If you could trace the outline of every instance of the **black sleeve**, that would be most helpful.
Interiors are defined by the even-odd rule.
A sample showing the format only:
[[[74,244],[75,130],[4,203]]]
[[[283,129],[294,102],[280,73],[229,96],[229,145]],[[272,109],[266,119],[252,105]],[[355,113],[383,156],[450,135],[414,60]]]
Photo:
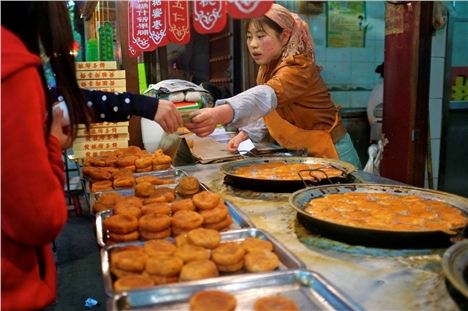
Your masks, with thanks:
[[[125,93],[117,93],[92,90],[82,89],[86,99],[87,106],[94,111],[98,123],[104,121],[113,122],[126,121],[133,115],[143,117],[152,120],[154,120],[158,104],[158,98],[124,92]],[[55,99],[62,101],[61,96],[56,88],[50,89]]]

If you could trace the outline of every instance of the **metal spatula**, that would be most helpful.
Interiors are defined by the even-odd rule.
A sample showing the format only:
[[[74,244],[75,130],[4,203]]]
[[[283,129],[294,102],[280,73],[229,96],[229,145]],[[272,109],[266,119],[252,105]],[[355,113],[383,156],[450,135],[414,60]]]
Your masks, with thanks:
[[[179,135],[172,133],[163,133],[159,146],[159,148],[163,150],[165,154],[169,155],[170,157],[174,158],[175,155],[177,151],[179,145],[181,141],[181,137]]]

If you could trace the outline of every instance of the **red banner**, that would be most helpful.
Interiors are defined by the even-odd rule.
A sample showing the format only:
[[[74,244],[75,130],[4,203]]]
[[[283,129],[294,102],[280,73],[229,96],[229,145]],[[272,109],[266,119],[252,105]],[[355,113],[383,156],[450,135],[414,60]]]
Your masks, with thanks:
[[[223,30],[226,24],[227,19],[226,8],[226,4],[224,0],[197,0],[193,2],[193,19],[194,27],[197,32],[201,34],[206,34],[219,32]]]
[[[228,0],[227,7],[228,12],[233,18],[240,19],[259,17],[263,15],[272,7],[273,1],[271,0]]]
[[[129,40],[129,47],[132,47],[136,50],[145,51],[149,51],[154,50],[155,46],[154,42],[150,38],[149,19],[150,9],[150,5],[149,0],[131,0],[128,4],[129,26],[128,24]],[[129,51],[131,52],[131,48]]]
[[[149,36],[153,43],[155,48],[164,46],[168,43],[167,32],[167,25],[168,27],[167,18],[167,9],[168,1],[154,0],[150,0],[149,15]]]
[[[168,38],[170,42],[181,44],[188,44],[190,40],[190,28],[189,9],[187,0],[183,0],[181,1],[169,1],[168,6]]]

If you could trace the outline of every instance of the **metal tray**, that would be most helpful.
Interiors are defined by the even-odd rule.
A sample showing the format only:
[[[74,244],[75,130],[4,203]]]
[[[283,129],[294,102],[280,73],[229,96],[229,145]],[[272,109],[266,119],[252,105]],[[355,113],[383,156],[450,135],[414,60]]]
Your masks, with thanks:
[[[262,191],[268,191],[291,192],[303,188],[305,186],[323,184],[350,182],[354,180],[350,174],[356,171],[356,167],[349,163],[340,160],[309,157],[264,157],[256,158],[252,157],[223,164],[220,169],[226,176],[225,182],[239,188]],[[296,163],[313,164],[321,164],[339,169],[344,173],[340,176],[322,180],[317,182],[308,181],[304,182],[299,176],[297,180],[269,180],[252,178],[236,175],[234,171],[239,168],[255,164],[270,163],[272,162]]]
[[[253,305],[257,299],[266,296],[279,294],[290,298],[298,305],[300,310],[364,310],[363,308],[342,292],[321,275],[315,272],[307,270],[287,270],[274,272],[237,276],[229,276],[206,280],[199,282],[193,282],[148,290],[142,290],[118,294],[109,299],[107,305],[107,310],[161,310],[170,311],[189,310],[189,301],[192,295],[199,291],[213,289],[229,292],[237,298],[237,310],[253,310]]]
[[[352,192],[377,193],[390,193],[400,195],[410,194],[425,198],[444,202],[449,204],[468,215],[468,199],[455,195],[443,192],[414,187],[405,186],[374,184],[346,184],[344,185],[327,185],[309,188],[297,191],[290,195],[289,200],[290,205],[297,211],[299,222],[311,230],[319,232],[332,238],[338,240],[353,244],[360,244],[370,246],[400,247],[431,248],[447,245],[452,243],[451,239],[455,239],[460,238],[459,234],[464,234],[463,228],[459,228],[453,235],[442,231],[408,231],[386,230],[371,229],[339,224],[323,220],[316,218],[304,211],[304,209],[309,201],[323,196],[328,194]]]
[[[255,228],[249,228],[247,229],[243,229],[221,232],[221,242],[239,242],[249,237],[254,237],[270,241],[273,245],[273,249],[279,259],[280,263],[279,270],[304,269],[306,268],[305,264],[301,261],[270,234],[262,230]],[[109,254],[113,249],[120,248],[131,245],[143,245],[144,241],[139,241],[135,242],[130,242],[110,245],[101,249],[101,265],[104,282],[104,288],[107,295],[111,296],[115,294],[112,285],[112,277],[110,271],[110,267]],[[240,275],[244,276],[249,275],[252,273],[242,272],[228,273],[222,273],[221,276],[230,275]],[[178,284],[197,284],[204,281],[185,282],[177,283]],[[157,287],[168,287],[168,285],[154,286]],[[173,237],[166,240],[174,241]],[[169,287],[174,287],[172,283]]]
[[[453,245],[445,251],[443,256],[442,265],[444,273],[446,277],[453,286],[463,295],[468,299],[468,240],[464,240]]]
[[[233,221],[229,228],[232,230],[244,228],[251,228],[255,227],[251,220],[239,209],[235,205],[226,199],[224,202]],[[105,230],[103,224],[103,220],[113,214],[112,210],[107,210],[98,213],[95,220],[96,227],[97,241],[101,247],[106,246],[106,237]]]

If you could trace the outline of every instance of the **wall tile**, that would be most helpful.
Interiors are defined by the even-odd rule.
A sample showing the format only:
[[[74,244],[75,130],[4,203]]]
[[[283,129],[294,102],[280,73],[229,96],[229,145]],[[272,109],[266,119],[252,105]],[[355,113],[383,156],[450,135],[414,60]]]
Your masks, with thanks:
[[[331,91],[330,94],[332,99],[335,104],[339,105],[344,108],[350,108],[352,107],[351,102],[351,92],[337,91]]]
[[[436,32],[434,36],[432,36],[432,44],[431,48],[432,53],[432,57],[445,57],[446,43],[446,33],[447,27],[444,27],[444,28],[437,31]]]
[[[332,62],[350,62],[351,60],[351,50],[347,48],[327,48],[326,55],[326,57],[327,61]]]
[[[366,108],[369,99],[370,93],[370,91],[354,91],[353,93],[352,91],[351,99],[352,107],[355,108]]]
[[[375,46],[371,46],[373,47],[359,48],[354,48],[350,49],[351,51],[351,61],[354,62],[367,62],[372,61],[375,57]]]
[[[324,76],[327,85],[334,84],[349,84],[351,80],[351,62],[329,62],[327,58],[327,62],[325,64],[323,72],[325,72],[327,76]]]
[[[354,86],[359,86],[363,84],[373,84],[376,79],[375,78],[379,75],[375,73],[375,67],[373,62],[351,62],[351,73],[352,83],[350,83]]]
[[[438,178],[439,169],[440,153],[440,139],[431,139],[431,143],[432,163],[433,178]]]

